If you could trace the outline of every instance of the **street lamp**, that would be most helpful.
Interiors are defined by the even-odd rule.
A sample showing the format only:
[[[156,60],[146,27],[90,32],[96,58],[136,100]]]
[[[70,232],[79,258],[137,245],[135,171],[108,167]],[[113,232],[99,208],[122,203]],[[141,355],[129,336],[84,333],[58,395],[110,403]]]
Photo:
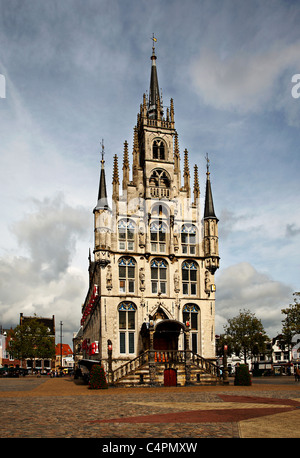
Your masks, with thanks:
[[[224,346],[223,363],[224,374],[223,377],[223,383],[227,385],[228,383],[229,385],[228,373],[227,356],[228,345],[226,343]]]

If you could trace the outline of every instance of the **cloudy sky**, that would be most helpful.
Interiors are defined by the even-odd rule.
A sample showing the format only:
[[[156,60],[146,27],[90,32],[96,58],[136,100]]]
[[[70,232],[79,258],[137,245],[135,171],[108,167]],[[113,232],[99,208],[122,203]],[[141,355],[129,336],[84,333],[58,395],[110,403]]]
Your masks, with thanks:
[[[300,73],[300,5],[299,1],[169,0],[47,0],[0,0],[0,81],[0,193],[1,207],[0,230],[0,324],[5,327],[18,325],[19,313],[55,316],[59,342],[59,322],[63,321],[64,341],[71,343],[71,334],[79,329],[80,311],[88,286],[88,249],[93,247],[93,209],[96,203],[99,174],[100,144],[104,138],[108,189],[111,189],[112,159],[113,154],[122,155],[125,139],[132,151],[133,130],[143,93],[149,90],[152,40],[152,32],[157,38],[156,50],[159,82],[165,106],[174,98],[175,120],[181,153],[188,148],[191,166],[198,164],[203,199],[205,186],[205,154],[209,153],[215,210],[219,219],[221,267],[217,274],[216,332],[222,332],[224,323],[243,309],[249,309],[261,319],[269,336],[273,337],[281,330],[282,308],[292,302],[292,293],[299,290],[299,248],[300,226],[299,198],[300,98],[292,97],[292,76]]]

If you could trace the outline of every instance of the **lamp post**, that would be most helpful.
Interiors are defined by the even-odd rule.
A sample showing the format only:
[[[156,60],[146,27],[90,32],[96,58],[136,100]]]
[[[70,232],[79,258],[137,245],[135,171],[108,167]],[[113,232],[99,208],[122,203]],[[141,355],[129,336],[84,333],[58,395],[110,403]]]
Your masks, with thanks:
[[[112,342],[109,338],[107,341],[108,363],[108,371],[109,375],[110,383],[113,383],[113,379],[112,362]]]
[[[60,348],[60,356],[61,368],[61,372],[63,368],[62,353],[63,353],[62,348],[62,329],[63,323],[64,322],[60,321],[60,345],[61,343]]]
[[[224,346],[223,364],[224,368],[223,383],[223,384],[227,385],[229,384],[228,373],[227,357],[227,353],[228,347],[226,343]]]

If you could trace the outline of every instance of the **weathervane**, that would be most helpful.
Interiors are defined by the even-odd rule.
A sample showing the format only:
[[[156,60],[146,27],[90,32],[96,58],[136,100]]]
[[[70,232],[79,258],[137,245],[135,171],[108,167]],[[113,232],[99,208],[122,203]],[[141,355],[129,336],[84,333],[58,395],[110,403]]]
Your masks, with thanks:
[[[104,153],[105,155],[104,146],[104,141],[102,138],[102,144],[101,142],[102,150],[101,154],[102,156],[102,161],[101,162],[105,161],[104,160]]]
[[[151,38],[153,42],[152,51],[153,49],[153,56],[155,51],[155,46],[154,45],[156,41],[157,43],[157,40],[154,35],[154,32],[152,35],[152,38]]]
[[[206,153],[206,157],[207,167],[207,175],[209,175],[210,174],[209,169],[210,165],[210,161],[208,155],[208,153]]]
[[[153,43],[153,48],[154,46],[154,42],[157,42],[157,40],[154,36],[154,32],[152,35],[153,35],[151,39],[152,39]]]

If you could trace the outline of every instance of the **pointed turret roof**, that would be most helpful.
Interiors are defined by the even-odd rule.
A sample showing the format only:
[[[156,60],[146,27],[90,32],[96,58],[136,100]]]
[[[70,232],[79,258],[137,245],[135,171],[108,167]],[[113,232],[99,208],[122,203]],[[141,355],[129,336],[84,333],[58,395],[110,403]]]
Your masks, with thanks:
[[[205,201],[204,218],[213,218],[217,219],[214,209],[212,193],[211,186],[210,178],[209,165],[209,161],[208,156],[206,157],[207,161],[207,171],[206,190]]]
[[[102,154],[101,165],[100,178],[98,195],[98,199],[97,204],[94,210],[104,209],[108,209],[109,207],[107,197],[106,182],[105,173],[104,162],[105,164],[104,157],[104,148],[103,139],[102,142]]]
[[[153,39],[152,37],[153,42],[151,61],[152,61],[151,70],[150,84],[149,97],[148,112],[150,116],[156,118],[158,113],[157,114],[157,110],[161,111],[160,97],[158,80],[156,62],[155,48],[154,43],[157,41],[153,34]]]

